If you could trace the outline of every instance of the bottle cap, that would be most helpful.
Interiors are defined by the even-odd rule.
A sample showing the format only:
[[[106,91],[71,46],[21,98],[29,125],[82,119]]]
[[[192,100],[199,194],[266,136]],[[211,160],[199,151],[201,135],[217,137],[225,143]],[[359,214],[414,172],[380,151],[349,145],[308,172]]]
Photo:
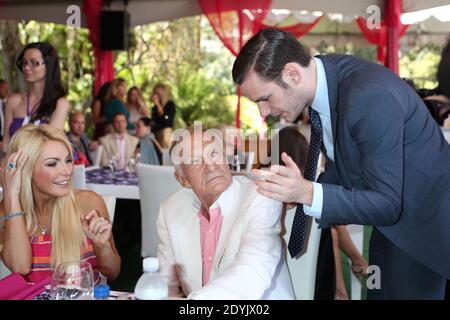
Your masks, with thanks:
[[[154,257],[148,257],[143,259],[143,268],[144,272],[155,272],[159,270],[159,262],[158,258]]]
[[[94,287],[94,298],[105,298],[109,297],[110,291],[110,289],[108,285],[106,284],[100,284]]]

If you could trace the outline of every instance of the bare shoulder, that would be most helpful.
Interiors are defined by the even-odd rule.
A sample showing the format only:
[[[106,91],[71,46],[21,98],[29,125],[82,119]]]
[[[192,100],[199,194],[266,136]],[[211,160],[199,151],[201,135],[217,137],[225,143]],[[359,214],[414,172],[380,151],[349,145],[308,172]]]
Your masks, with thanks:
[[[105,203],[103,199],[100,195],[93,191],[89,190],[75,190],[75,198],[78,205],[81,210],[81,213],[85,213],[92,210],[97,210],[103,216],[108,216],[108,215]]]
[[[77,203],[81,204],[85,203],[89,206],[92,202],[94,204],[103,202],[103,198],[100,195],[93,191],[89,190],[82,190],[78,189],[76,190],[75,191],[75,196]]]
[[[7,105],[13,108],[20,104],[24,99],[24,94],[22,93],[14,93],[9,96],[8,95]]]
[[[60,97],[57,101],[57,105],[68,105],[69,103],[68,99],[64,96],[62,97]]]
[[[65,97],[60,97],[57,101],[56,107],[59,109],[60,109],[64,108],[62,109],[67,110],[69,107],[69,102],[67,98]]]

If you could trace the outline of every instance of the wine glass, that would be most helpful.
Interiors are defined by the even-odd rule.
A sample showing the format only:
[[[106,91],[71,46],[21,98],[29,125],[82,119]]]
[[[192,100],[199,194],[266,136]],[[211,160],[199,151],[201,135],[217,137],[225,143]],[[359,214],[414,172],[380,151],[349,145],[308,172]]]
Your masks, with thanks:
[[[127,167],[127,171],[130,173],[135,173],[136,161],[137,160],[133,157],[132,157],[128,160]]]
[[[135,163],[136,165],[141,162],[141,155],[138,151],[138,153],[136,153],[135,159]]]
[[[115,154],[117,155],[112,155],[109,161],[109,166],[111,170],[113,177],[115,177],[115,170],[118,168],[119,156],[120,158],[119,154]]]
[[[94,285],[94,281],[92,267],[90,263],[86,261],[82,261],[78,263],[74,262],[62,263],[56,267],[52,275],[50,286],[50,295],[52,300],[59,300],[92,299]]]

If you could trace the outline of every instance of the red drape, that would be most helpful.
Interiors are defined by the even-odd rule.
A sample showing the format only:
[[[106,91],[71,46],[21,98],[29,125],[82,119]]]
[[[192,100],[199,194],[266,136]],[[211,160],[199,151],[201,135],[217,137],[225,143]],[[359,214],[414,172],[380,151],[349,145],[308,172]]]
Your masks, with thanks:
[[[233,55],[237,56],[241,48],[248,40],[260,30],[262,22],[266,16],[271,5],[272,0],[254,0],[250,1],[236,0],[199,0],[199,4],[214,30],[226,47],[230,50]]]
[[[243,45],[261,29],[262,22],[266,16],[271,5],[272,0],[254,0],[250,1],[236,0],[199,0],[199,4],[203,12],[207,17],[215,32],[224,44],[234,56],[237,56]],[[239,86],[237,90],[238,96],[238,103],[236,113],[236,128],[240,127],[240,90]]]
[[[399,46],[400,33],[402,25],[400,19],[402,11],[402,0],[387,0],[385,7],[385,19],[387,27],[387,54],[385,62],[385,66],[391,69],[397,74],[399,74],[399,60],[398,56]]]
[[[317,23],[321,20],[322,16],[319,16],[314,22],[310,23],[298,23],[294,25],[286,26],[283,27],[266,25],[267,24],[262,24],[262,28],[267,28],[276,29],[284,31],[289,32],[295,35],[296,38],[299,38],[310,31]]]
[[[369,42],[378,46],[377,60],[398,74],[399,73],[398,62],[399,39],[406,31],[409,25],[404,25],[400,22],[401,8],[401,0],[389,0],[386,2],[385,15],[385,19],[381,23],[381,29],[369,29],[367,26],[366,20],[360,17],[356,19],[359,28]]]
[[[83,10],[86,16],[89,30],[89,38],[93,44],[95,64],[94,71],[94,94],[96,95],[99,89],[103,83],[114,80],[113,54],[112,51],[106,51],[100,50],[100,15],[102,8],[103,0],[84,0]]]
[[[293,33],[298,38],[308,32],[320,21],[321,17],[318,17],[312,24],[300,23],[291,26],[283,27],[270,26],[262,23],[266,16],[271,5],[272,0],[254,0],[250,1],[240,0],[199,0],[199,4],[214,30],[226,47],[230,50],[233,55],[237,56],[243,45],[262,28],[274,28]],[[240,128],[240,98],[241,94],[240,87],[237,88],[238,102],[236,113],[236,127]]]

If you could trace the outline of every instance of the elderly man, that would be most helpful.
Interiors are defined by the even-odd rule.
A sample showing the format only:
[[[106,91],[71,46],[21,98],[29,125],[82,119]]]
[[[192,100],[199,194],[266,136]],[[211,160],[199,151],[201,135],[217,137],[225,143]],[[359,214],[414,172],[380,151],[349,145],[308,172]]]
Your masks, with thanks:
[[[116,162],[116,169],[122,170],[126,168],[128,161],[134,154],[136,148],[139,142],[138,138],[131,135],[127,132],[127,116],[123,113],[115,113],[112,118],[113,132],[110,133],[104,136],[99,139],[100,143],[104,148],[101,161],[101,166],[108,166],[110,159],[115,158]]]
[[[69,140],[76,149],[79,161],[87,166],[92,165],[93,163],[91,151],[94,151],[97,147],[97,142],[95,141],[90,142],[85,132],[85,115],[81,112],[75,112],[69,115],[69,127],[70,131],[66,133]]]
[[[182,142],[177,142],[171,149],[172,160],[177,163],[174,154],[181,150],[183,154],[183,162],[176,166],[176,178],[184,188],[176,192],[162,203],[157,221],[157,229],[160,240],[158,251],[161,267],[160,273],[167,279],[170,296],[186,296],[190,299],[293,299],[293,293],[279,234],[281,229],[279,221],[281,210],[281,203],[267,198],[258,194],[254,183],[245,177],[232,177],[229,169],[224,160],[224,153],[218,138],[215,140],[207,133],[186,133]]]

